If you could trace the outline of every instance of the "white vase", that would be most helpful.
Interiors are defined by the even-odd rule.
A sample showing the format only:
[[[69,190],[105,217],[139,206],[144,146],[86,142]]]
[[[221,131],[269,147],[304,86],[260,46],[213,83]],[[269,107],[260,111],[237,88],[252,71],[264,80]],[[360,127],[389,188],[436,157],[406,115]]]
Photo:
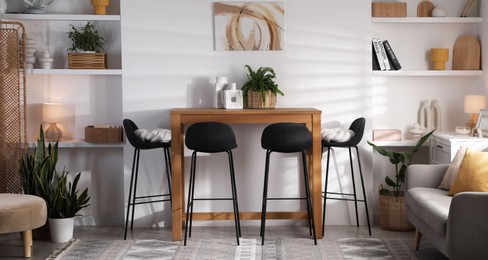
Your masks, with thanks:
[[[7,9],[7,4],[6,0],[0,0],[0,13],[6,13]]]
[[[52,242],[59,243],[63,243],[67,242],[71,239],[73,238],[74,222],[74,217],[72,218],[66,218],[58,219],[50,218],[48,219],[50,228],[51,238]]]
[[[441,112],[440,107],[438,103],[438,100],[432,100],[431,103],[431,122],[432,120],[431,126],[434,130],[435,129],[440,132],[441,130]]]
[[[431,129],[431,121],[432,123],[431,116],[431,111],[428,100],[423,100],[420,107],[419,114],[419,124],[422,128],[423,129]]]

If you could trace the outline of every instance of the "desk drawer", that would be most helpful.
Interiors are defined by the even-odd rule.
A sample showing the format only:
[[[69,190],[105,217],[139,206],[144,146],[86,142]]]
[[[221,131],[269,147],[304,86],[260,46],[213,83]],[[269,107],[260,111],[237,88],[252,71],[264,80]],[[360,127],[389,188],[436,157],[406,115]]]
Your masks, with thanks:
[[[434,164],[449,164],[451,161],[451,147],[442,143],[434,141],[431,141],[430,148],[430,153],[431,163]]]

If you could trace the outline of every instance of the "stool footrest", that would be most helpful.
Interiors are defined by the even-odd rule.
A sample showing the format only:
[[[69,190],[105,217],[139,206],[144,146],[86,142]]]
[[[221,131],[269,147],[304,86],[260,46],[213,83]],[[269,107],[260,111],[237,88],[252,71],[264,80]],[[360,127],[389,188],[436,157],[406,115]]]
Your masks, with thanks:
[[[365,200],[363,199],[358,199],[354,200],[353,198],[344,198],[328,197],[324,197],[324,199],[335,200],[353,201],[361,202],[365,202]]]
[[[194,198],[193,200],[203,201],[210,200],[234,200],[231,198]]]
[[[267,198],[267,200],[305,200],[308,198]]]

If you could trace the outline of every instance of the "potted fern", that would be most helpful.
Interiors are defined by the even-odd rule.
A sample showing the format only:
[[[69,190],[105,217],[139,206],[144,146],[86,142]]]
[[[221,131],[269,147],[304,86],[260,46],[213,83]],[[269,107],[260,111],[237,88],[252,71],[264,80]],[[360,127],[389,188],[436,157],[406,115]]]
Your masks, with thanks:
[[[409,231],[415,229],[408,221],[405,210],[404,199],[402,188],[405,178],[406,171],[408,166],[412,161],[414,155],[429,138],[433,134],[435,130],[433,130],[420,138],[414,147],[409,150],[399,152],[387,150],[368,141],[368,144],[372,146],[375,151],[388,158],[395,168],[395,173],[394,180],[387,176],[385,178],[386,185],[391,187],[392,190],[388,189],[381,185],[379,190],[380,198],[380,223],[381,227],[387,230],[400,231]]]
[[[284,93],[280,90],[279,90],[278,86],[274,81],[276,75],[273,69],[269,67],[261,67],[255,71],[248,65],[244,65],[248,72],[247,77],[249,81],[246,81],[241,89],[243,93],[244,104],[246,105],[246,108],[274,108],[276,104],[277,94],[284,95]]]
[[[77,29],[75,26],[71,25],[71,31],[67,32],[68,38],[72,41],[72,45],[68,50],[68,69],[106,69],[107,65],[106,54],[102,53],[103,49],[104,39],[95,27],[93,23],[89,22]]]

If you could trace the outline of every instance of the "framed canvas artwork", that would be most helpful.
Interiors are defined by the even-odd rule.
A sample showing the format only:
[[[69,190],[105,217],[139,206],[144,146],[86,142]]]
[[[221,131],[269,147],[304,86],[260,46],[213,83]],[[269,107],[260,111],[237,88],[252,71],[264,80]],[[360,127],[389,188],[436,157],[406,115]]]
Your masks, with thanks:
[[[214,20],[215,50],[234,51],[278,51],[284,49],[284,6],[283,2],[214,2]]]

